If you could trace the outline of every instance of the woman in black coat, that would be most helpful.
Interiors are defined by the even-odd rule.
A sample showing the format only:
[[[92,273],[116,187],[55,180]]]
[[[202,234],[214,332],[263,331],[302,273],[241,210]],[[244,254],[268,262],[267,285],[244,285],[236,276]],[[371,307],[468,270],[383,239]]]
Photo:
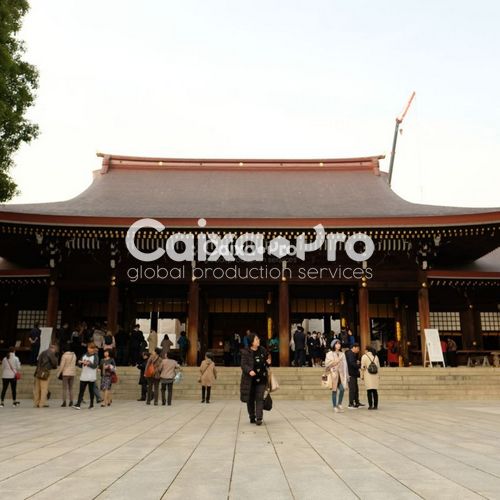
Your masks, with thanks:
[[[264,348],[260,346],[260,340],[257,334],[251,333],[248,337],[248,341],[249,347],[242,350],[241,362],[242,374],[240,389],[240,397],[241,401],[247,403],[247,408],[251,424],[262,425],[263,415],[263,404],[264,394],[268,379],[268,367],[271,363],[271,357]]]

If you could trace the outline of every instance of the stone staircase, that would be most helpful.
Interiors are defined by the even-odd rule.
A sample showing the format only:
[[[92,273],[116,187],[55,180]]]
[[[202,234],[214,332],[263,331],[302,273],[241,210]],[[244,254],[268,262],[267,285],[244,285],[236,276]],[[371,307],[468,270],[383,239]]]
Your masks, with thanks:
[[[426,368],[418,367],[406,368],[382,368],[379,392],[380,400],[482,400],[500,398],[500,369],[491,367]],[[291,368],[275,368],[274,372],[280,384],[280,390],[273,394],[274,399],[303,400],[329,400],[330,392],[321,387],[320,381],[323,370],[319,368]],[[239,385],[241,370],[237,367],[217,367],[218,378],[212,392],[212,399],[239,399]],[[114,399],[133,400],[139,398],[140,390],[138,383],[139,371],[133,367],[118,367],[119,382],[113,387]],[[183,372],[183,379],[181,383],[174,386],[174,398],[195,400],[200,398],[199,369],[194,367],[184,367]],[[31,399],[34,367],[23,367],[22,378],[18,384],[18,399]],[[60,381],[53,375],[50,382],[50,390],[54,399],[59,399],[62,391]],[[78,393],[78,375],[73,389]],[[364,391],[363,384],[360,380],[360,391]],[[11,398],[9,390],[6,398]],[[367,399],[362,392],[362,400]]]

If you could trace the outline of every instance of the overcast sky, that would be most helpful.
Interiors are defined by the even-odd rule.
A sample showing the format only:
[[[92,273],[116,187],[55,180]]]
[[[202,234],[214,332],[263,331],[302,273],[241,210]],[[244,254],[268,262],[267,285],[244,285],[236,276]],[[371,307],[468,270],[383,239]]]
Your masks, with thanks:
[[[92,171],[101,165],[94,152],[147,156],[181,157],[330,158],[390,153],[395,120],[414,89],[418,94],[402,127],[397,150],[393,187],[398,194],[411,201],[445,205],[500,206],[500,28],[500,1],[431,0],[408,2],[388,0],[226,0],[142,0],[33,0],[20,35],[27,43],[26,58],[40,70],[40,85],[36,105],[29,116],[41,126],[40,138],[19,150],[13,175],[23,193],[14,202],[56,201],[73,197],[89,185]]]

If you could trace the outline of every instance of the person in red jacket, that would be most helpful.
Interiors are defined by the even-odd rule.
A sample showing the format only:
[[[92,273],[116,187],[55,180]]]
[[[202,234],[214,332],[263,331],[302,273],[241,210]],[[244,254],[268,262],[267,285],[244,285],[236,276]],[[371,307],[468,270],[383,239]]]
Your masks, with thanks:
[[[392,367],[398,367],[399,365],[399,344],[397,340],[393,338],[391,338],[388,342],[386,348],[387,346],[387,357],[388,365]]]

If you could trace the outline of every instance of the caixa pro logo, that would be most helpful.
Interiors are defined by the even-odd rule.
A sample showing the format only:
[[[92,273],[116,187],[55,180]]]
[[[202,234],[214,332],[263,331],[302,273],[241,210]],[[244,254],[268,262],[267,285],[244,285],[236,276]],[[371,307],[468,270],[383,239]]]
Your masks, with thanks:
[[[372,255],[374,251],[374,244],[371,238],[363,233],[356,233],[349,236],[341,232],[327,233],[321,224],[314,226],[314,236],[308,243],[305,232],[301,234],[293,241],[280,236],[267,241],[262,233],[246,233],[237,237],[231,233],[227,233],[222,236],[211,232],[201,233],[196,235],[180,233],[174,233],[164,240],[164,246],[160,246],[151,252],[143,252],[136,246],[136,236],[139,231],[146,229],[155,229],[159,234],[167,228],[156,219],[145,218],[137,221],[131,225],[126,234],[126,246],[130,253],[137,259],[144,262],[151,262],[159,259],[166,254],[174,262],[201,261],[215,262],[222,258],[226,261],[233,262],[237,258],[245,262],[262,262],[266,254],[280,259],[293,255],[304,262],[307,253],[317,251],[326,245],[327,261],[335,261],[337,256],[338,244],[343,242],[345,251],[349,258],[356,262],[367,261]],[[202,228],[206,227],[206,219],[198,219],[198,226]]]

